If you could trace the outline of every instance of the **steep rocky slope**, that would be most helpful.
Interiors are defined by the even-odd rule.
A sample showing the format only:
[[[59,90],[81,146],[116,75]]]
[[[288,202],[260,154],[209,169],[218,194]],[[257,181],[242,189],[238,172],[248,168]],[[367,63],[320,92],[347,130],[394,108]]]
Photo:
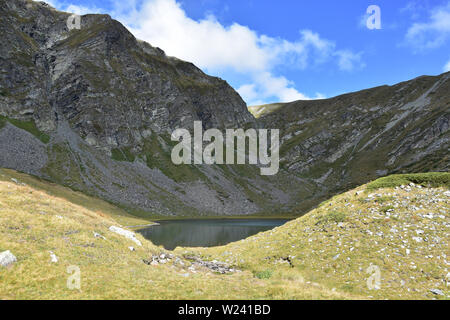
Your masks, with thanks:
[[[448,171],[450,167],[449,151],[450,143],[450,72],[437,76],[424,76],[392,86],[384,86],[323,100],[294,102],[282,105],[276,111],[265,114],[259,119],[265,127],[280,128],[282,141],[280,153],[281,166],[293,175],[312,181],[326,194],[334,194],[369,181],[377,177],[393,173],[437,171]]]
[[[13,168],[111,201],[140,216],[163,215],[288,214],[301,214],[331,195],[379,176],[394,172],[411,171],[448,170],[449,126],[449,73],[438,77],[423,77],[391,87],[380,87],[321,101],[303,101],[269,107],[268,111],[278,110],[255,121],[238,94],[223,80],[208,76],[190,63],[166,56],[162,50],[136,39],[118,22],[105,15],[84,15],[81,19],[81,28],[69,30],[66,23],[70,14],[57,11],[45,4],[24,0],[0,1],[0,25],[2,44],[0,51],[0,167]],[[275,176],[263,177],[256,166],[242,165],[202,166],[174,165],[170,158],[171,147],[170,134],[175,127],[192,128],[194,120],[201,120],[205,128],[265,127],[282,129],[282,170]]]
[[[170,160],[170,134],[176,128],[192,128],[194,120],[202,120],[205,129],[213,127],[221,129],[254,126],[254,120],[240,96],[223,80],[208,76],[190,63],[166,56],[163,51],[136,39],[119,23],[106,15],[86,15],[81,17],[81,29],[68,29],[66,24],[70,14],[57,11],[45,4],[28,1],[2,1],[0,6],[2,39],[4,44],[0,49],[0,128],[0,166],[13,168],[91,193],[128,207],[156,214],[245,214],[259,211],[265,205],[277,206],[287,201],[283,189],[277,188],[278,180],[269,184],[257,174],[258,168],[242,168],[198,166],[174,166]],[[246,175],[252,176],[252,187],[247,186]],[[264,193],[275,195],[273,200]]]

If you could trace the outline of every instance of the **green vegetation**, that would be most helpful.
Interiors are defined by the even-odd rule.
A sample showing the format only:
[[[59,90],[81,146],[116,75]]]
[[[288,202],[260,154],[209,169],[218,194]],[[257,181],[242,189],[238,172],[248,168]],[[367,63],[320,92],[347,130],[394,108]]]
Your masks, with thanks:
[[[171,159],[171,148],[177,143],[172,141],[167,137],[153,135],[145,144],[143,154],[145,157],[148,168],[156,168],[160,170],[168,177],[177,182],[189,182],[201,180],[206,180],[206,178],[200,170],[195,165],[174,165]]]
[[[183,76],[179,76],[179,77],[175,79],[175,85],[182,90],[186,90],[193,89],[197,90],[202,94],[207,94],[205,93],[210,92],[215,89],[215,85],[210,83],[198,81],[197,79],[191,77]]]
[[[75,159],[75,154],[71,150],[67,143],[59,143],[50,145],[47,147],[49,158],[45,168],[42,170],[54,179],[57,183],[70,186],[72,188],[80,188],[83,183],[82,176],[81,178],[83,168],[79,159]]]
[[[255,272],[254,274],[256,278],[261,279],[270,279],[272,277],[273,271],[269,270],[265,270],[260,272]]]
[[[325,224],[331,222],[339,223],[340,222],[344,222],[346,217],[345,213],[341,212],[332,211],[332,212],[327,213],[324,215],[318,217],[318,221],[317,224]]]
[[[40,140],[42,142],[46,144],[50,141],[50,136],[38,130],[34,121],[33,120],[29,121],[23,121],[2,116],[0,116],[0,128],[5,125],[6,120],[7,121],[9,122],[13,125],[30,133]]]
[[[391,188],[398,187],[402,185],[407,185],[412,183],[427,187],[437,187],[444,186],[450,189],[450,173],[446,172],[434,172],[430,173],[403,174],[392,175],[378,179],[368,184],[367,187],[368,190],[374,190],[382,188]]]
[[[60,46],[67,45],[73,48],[79,47],[83,43],[88,40],[95,38],[97,35],[111,27],[112,26],[105,23],[99,23],[91,25],[89,28],[83,28],[79,30],[75,29],[71,30],[69,37],[65,39],[59,43]]]
[[[391,210],[394,210],[395,208],[394,206],[390,205],[389,206],[385,206],[380,209],[381,212],[385,214],[386,213]]]
[[[123,161],[132,162],[135,160],[135,156],[131,153],[130,148],[124,148],[120,149],[116,148],[111,150],[112,155],[111,156],[113,160],[119,161]]]

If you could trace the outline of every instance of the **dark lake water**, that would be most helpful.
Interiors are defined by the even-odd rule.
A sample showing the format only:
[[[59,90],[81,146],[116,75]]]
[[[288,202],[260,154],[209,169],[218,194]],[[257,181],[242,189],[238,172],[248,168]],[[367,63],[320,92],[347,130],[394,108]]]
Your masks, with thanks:
[[[290,220],[280,219],[193,219],[191,220],[177,220],[159,221],[160,225],[142,229],[138,231],[147,239],[157,245],[161,245],[168,250],[173,250],[176,246],[189,247],[210,247],[223,245],[246,238],[259,232],[269,230],[282,225]]]

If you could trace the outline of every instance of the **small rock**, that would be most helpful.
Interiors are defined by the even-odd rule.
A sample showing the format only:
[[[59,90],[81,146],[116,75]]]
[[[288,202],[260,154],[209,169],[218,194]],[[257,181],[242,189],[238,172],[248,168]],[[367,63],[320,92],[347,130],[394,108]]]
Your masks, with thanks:
[[[128,247],[130,251],[133,251],[131,252],[135,251],[135,248],[131,246],[129,247]]]
[[[442,291],[438,289],[431,289],[430,292],[436,295],[439,295],[444,296],[444,295],[443,291]]]
[[[135,233],[121,228],[115,226],[111,226],[109,229],[109,230],[125,237],[135,242],[138,246],[142,246],[142,244],[136,237]]]
[[[98,233],[94,232],[93,233],[95,238],[100,238],[104,240],[106,240],[106,238],[102,235]]]
[[[51,262],[53,263],[57,263],[58,261],[58,259],[56,255],[51,251],[50,252]]]
[[[17,260],[15,256],[8,250],[1,253],[0,254],[0,266],[5,267],[7,267],[12,264],[16,262],[17,262]]]

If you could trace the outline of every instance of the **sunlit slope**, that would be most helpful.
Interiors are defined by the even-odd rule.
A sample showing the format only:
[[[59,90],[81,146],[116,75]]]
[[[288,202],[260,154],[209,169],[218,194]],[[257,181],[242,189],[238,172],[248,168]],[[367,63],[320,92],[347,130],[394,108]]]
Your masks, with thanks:
[[[131,218],[123,211],[103,201],[9,170],[0,169],[0,253],[9,250],[18,260],[6,268],[0,266],[0,299],[271,299],[295,298],[300,299],[334,299],[351,298],[355,296],[305,284],[292,287],[289,279],[280,280],[275,283],[254,277],[253,273],[244,269],[227,275],[214,274],[208,269],[192,265],[183,252],[164,263],[149,265],[143,261],[151,261],[151,257],[162,253],[169,254],[137,234],[141,247],[131,240],[108,230],[112,226],[149,223]],[[80,269],[81,290],[68,289],[67,282],[73,274],[68,274],[68,268],[74,266]],[[52,254],[56,256],[57,262],[52,262]]]
[[[197,250],[210,259],[220,259],[236,264],[241,268],[252,271],[256,275],[274,283],[286,280],[290,280],[287,290],[301,284],[306,284],[370,298],[409,299],[417,299],[448,298],[450,294],[447,284],[450,280],[448,266],[450,252],[449,248],[450,204],[450,173],[430,173],[426,174],[396,175],[379,179],[371,183],[332,198],[304,216],[275,229],[223,247]]]
[[[258,118],[270,113],[271,113],[279,109],[285,105],[284,103],[274,103],[272,104],[261,105],[255,106],[249,106],[248,109],[251,114],[256,118]]]

